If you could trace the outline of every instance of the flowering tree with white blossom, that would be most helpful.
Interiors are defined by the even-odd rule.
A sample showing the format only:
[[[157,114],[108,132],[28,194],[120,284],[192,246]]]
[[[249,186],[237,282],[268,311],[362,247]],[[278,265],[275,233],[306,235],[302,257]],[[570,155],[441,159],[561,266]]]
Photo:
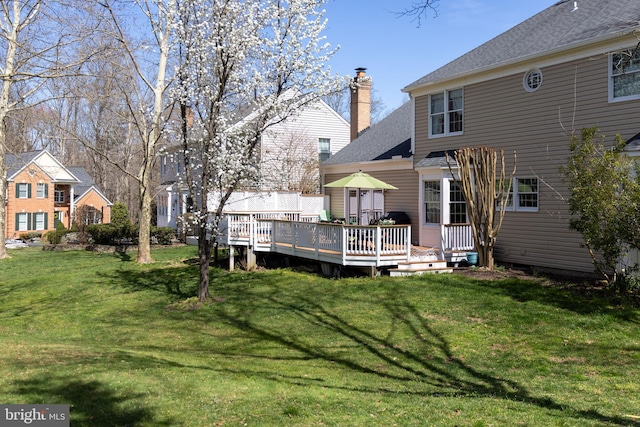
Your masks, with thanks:
[[[325,0],[258,0],[250,2],[239,0],[185,0],[180,3],[177,33],[181,46],[181,62],[174,95],[182,111],[182,137],[185,166],[185,181],[189,188],[193,205],[193,216],[198,230],[200,275],[199,301],[209,297],[209,265],[212,247],[225,204],[233,191],[256,180],[259,173],[259,146],[262,133],[271,126],[295,115],[299,108],[344,85],[344,79],[332,75],[326,63],[334,51],[321,35],[326,24],[321,7]],[[207,207],[207,200],[215,200],[215,206]]]

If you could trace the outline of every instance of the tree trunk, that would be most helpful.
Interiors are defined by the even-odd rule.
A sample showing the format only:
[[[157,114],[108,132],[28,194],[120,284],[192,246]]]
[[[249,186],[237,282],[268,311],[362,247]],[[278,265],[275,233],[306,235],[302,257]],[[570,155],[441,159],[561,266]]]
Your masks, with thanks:
[[[0,259],[8,258],[5,242],[6,218],[6,206],[5,201],[6,189],[7,169],[5,161],[6,151],[6,120],[10,107],[10,93],[15,71],[15,65],[16,53],[18,46],[18,37],[21,27],[20,12],[18,3],[13,3],[13,22],[9,21],[13,26],[4,34],[9,36],[6,39],[7,44],[3,66],[2,83],[2,87],[0,95]],[[10,16],[5,16],[6,20]]]
[[[0,198],[0,259],[4,259],[9,257],[6,248],[5,241],[6,235],[5,231],[6,225],[6,207],[4,199],[4,194],[6,194],[6,177],[7,173],[5,161],[5,133],[4,126],[2,126],[0,120]]]
[[[455,158],[458,168],[459,179],[457,179],[450,165],[449,167],[453,178],[461,187],[466,202],[468,219],[471,225],[475,247],[478,254],[478,261],[480,266],[491,269],[495,267],[493,252],[498,233],[501,227],[511,184],[516,168],[516,160],[514,151],[514,167],[510,178],[507,182],[503,149],[500,152],[501,166],[498,170],[497,163],[498,154],[495,149],[488,147],[467,147],[456,151]],[[499,209],[496,208],[496,202],[499,202]]]
[[[207,228],[205,225],[201,224],[199,228],[198,249],[200,272],[198,299],[201,303],[205,301],[209,298],[209,266],[211,258],[210,242],[207,238]]]
[[[148,170],[146,171],[142,171],[141,181],[139,185],[140,195],[140,200],[139,205],[140,209],[138,243],[138,249],[136,263],[145,264],[153,262],[150,251],[150,240],[151,208],[151,197],[149,189],[150,180]]]

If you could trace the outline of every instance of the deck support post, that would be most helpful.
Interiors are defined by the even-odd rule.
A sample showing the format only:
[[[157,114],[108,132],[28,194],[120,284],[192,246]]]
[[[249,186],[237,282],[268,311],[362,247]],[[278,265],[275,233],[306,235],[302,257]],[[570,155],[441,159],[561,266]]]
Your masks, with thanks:
[[[248,271],[250,271],[255,270],[255,269],[257,265],[256,257],[255,253],[253,249],[253,246],[249,245],[248,247],[247,245],[246,258],[246,267]]]
[[[235,256],[234,258],[235,252],[235,246],[231,245],[229,247],[229,271],[234,271],[235,263]]]

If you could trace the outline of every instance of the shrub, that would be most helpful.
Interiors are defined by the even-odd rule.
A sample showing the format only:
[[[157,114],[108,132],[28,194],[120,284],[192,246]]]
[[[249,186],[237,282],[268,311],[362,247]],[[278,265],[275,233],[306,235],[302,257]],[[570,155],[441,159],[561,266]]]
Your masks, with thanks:
[[[173,242],[171,241],[176,238],[174,229],[170,227],[151,227],[151,238],[157,240],[158,245],[159,244],[165,245],[169,245]]]
[[[124,227],[131,226],[131,221],[130,221],[128,208],[123,202],[117,202],[113,204],[111,211],[111,224],[112,224],[118,227]]]
[[[55,231],[49,231],[45,236],[47,240],[50,244],[60,244],[63,236],[70,232],[71,231],[67,229],[63,227],[65,226],[59,227],[61,226],[57,226]]]
[[[135,242],[131,235],[133,227],[129,226],[119,226],[112,223],[106,224],[98,224],[90,225],[86,228],[86,232],[90,235],[95,244],[111,245],[120,244],[125,242],[128,243],[135,243]]]
[[[26,241],[42,237],[42,233],[38,232],[32,232],[34,231],[20,234],[20,239],[23,239],[21,240]]]

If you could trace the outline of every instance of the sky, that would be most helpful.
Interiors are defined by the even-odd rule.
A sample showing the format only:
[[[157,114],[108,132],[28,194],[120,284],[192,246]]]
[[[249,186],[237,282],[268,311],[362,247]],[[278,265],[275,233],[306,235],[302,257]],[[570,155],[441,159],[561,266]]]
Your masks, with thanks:
[[[329,43],[334,47],[340,46],[339,50],[332,58],[329,64],[334,74],[354,76],[357,67],[367,68],[367,75],[372,78],[374,95],[384,103],[387,114],[400,106],[409,98],[400,90],[422,77],[552,5],[559,0],[438,0],[436,17],[431,11],[429,16],[421,21],[420,26],[409,17],[398,17],[393,13],[410,6],[419,0],[328,0],[325,9],[328,22],[325,34]]]

